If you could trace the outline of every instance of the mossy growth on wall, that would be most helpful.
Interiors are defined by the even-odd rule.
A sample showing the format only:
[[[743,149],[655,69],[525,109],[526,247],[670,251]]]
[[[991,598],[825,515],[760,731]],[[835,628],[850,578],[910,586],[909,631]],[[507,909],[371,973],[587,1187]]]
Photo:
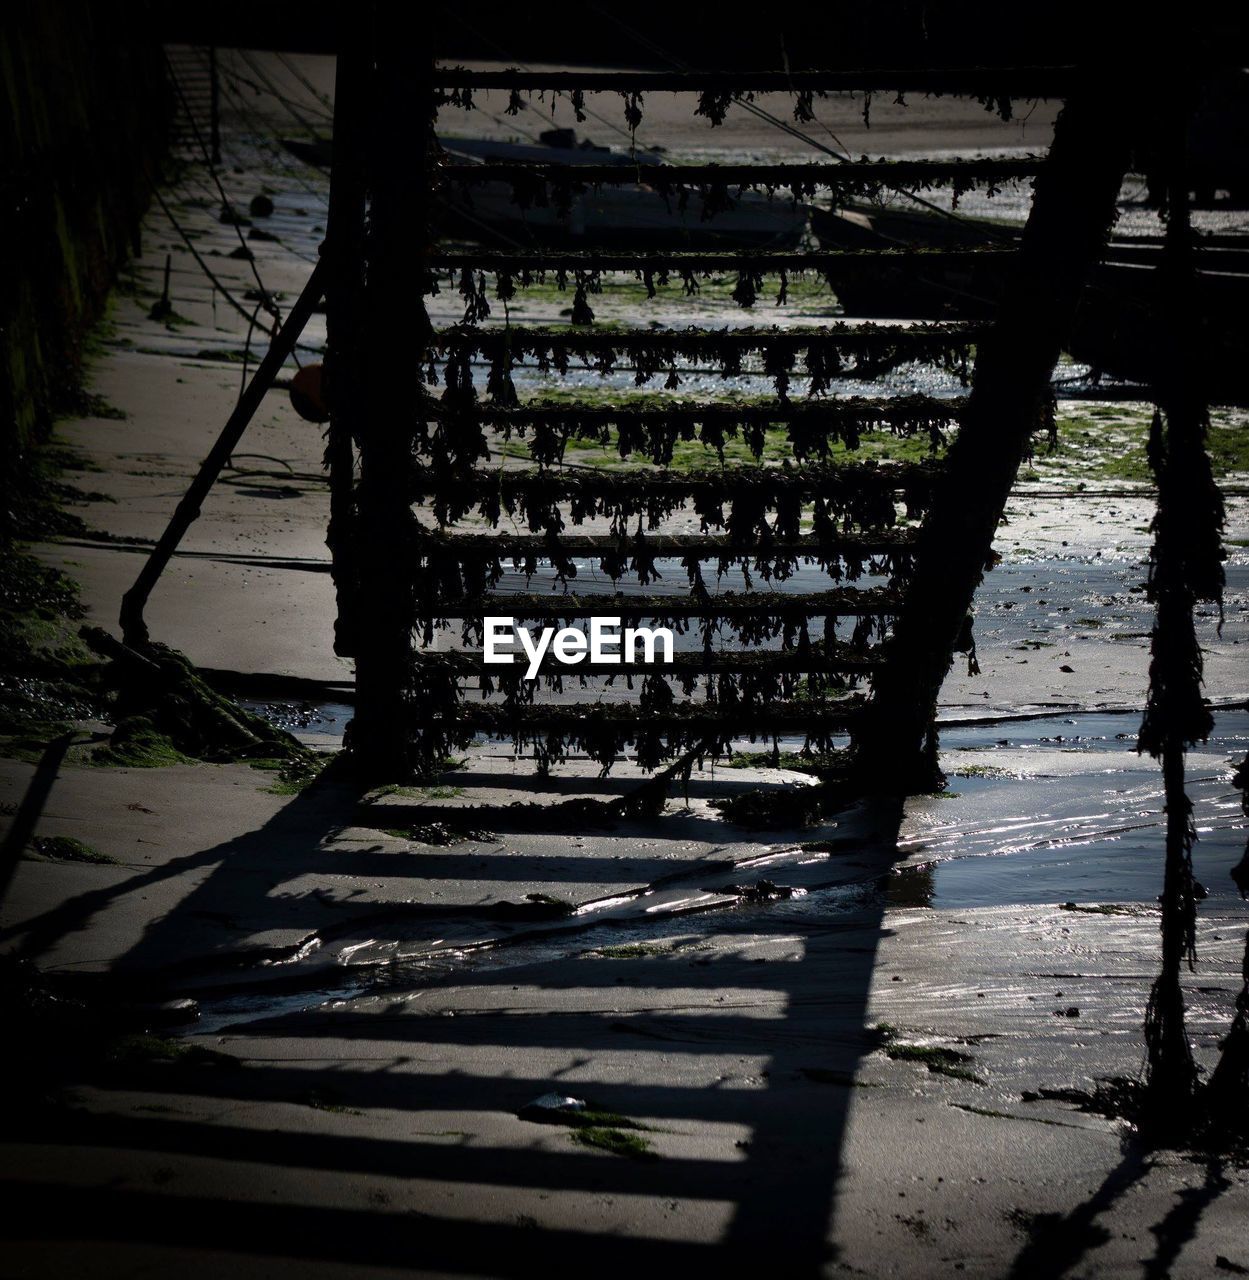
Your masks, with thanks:
[[[33,480],[33,452],[46,438],[55,415],[74,410],[80,397],[80,370],[87,330],[99,317],[118,266],[137,245],[138,231],[165,147],[169,105],[162,50],[141,28],[142,8],[112,2],[87,4],[85,0],[19,0],[8,8],[0,48],[0,150],[6,177],[0,231],[7,252],[0,256],[0,446],[7,463],[0,480],[0,543],[40,531],[28,527],[32,505],[22,498]]]

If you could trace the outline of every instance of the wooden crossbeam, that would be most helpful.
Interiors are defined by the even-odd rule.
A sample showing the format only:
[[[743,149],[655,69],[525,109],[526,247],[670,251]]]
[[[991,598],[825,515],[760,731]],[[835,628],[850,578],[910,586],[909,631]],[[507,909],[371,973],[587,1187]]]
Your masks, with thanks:
[[[854,617],[892,616],[900,606],[901,594],[893,589],[880,587],[856,588],[847,587],[812,593],[767,591],[727,592],[715,595],[590,593],[581,594],[489,592],[469,599],[436,601],[440,617],[510,616],[535,620],[560,619],[600,615],[634,619],[655,617],[703,619],[782,616],[797,619],[821,616]]]
[[[1038,158],[995,160],[961,160],[857,161],[746,165],[742,164],[584,163],[561,162],[555,152],[551,162],[504,161],[469,164],[453,162],[439,164],[435,176],[441,184],[477,185],[501,181],[524,188],[548,184],[577,188],[643,183],[661,190],[710,186],[743,189],[822,189],[952,185],[964,188],[1031,179],[1042,169]]]
[[[760,555],[783,556],[825,560],[842,555],[868,556],[905,553],[914,550],[919,530],[908,528],[841,534],[831,540],[812,536],[745,539],[739,535],[661,534],[622,538],[611,534],[558,535],[495,533],[453,534],[431,531],[424,540],[422,554],[432,557],[492,556],[501,560],[529,557],[569,556],[638,555],[677,557],[697,556],[701,559]]]
[[[464,476],[448,476],[418,467],[412,479],[414,492],[444,499],[478,495],[506,499],[532,494],[554,502],[594,496],[665,500],[681,496],[714,495],[731,501],[735,495],[750,493],[752,497],[781,492],[820,496],[862,491],[900,491],[932,486],[940,478],[944,464],[933,459],[920,462],[813,463],[799,467],[750,466],[672,471],[655,469],[624,471],[591,468],[586,470],[478,469]]]
[[[849,730],[862,715],[864,701],[851,695],[833,702],[775,701],[731,706],[696,704],[659,711],[640,711],[636,706],[619,704],[546,704],[536,705],[462,704],[451,711],[430,712],[430,729],[458,728],[506,735],[544,733],[573,736],[602,727],[634,728],[651,734],[693,730],[702,733],[752,733],[825,734]]]
[[[987,246],[979,248],[923,248],[712,252],[622,253],[587,251],[445,249],[432,253],[427,260],[432,269],[445,271],[478,270],[494,274],[505,273],[523,287],[522,277],[537,277],[547,273],[634,273],[637,277],[722,272],[787,273],[839,271],[848,268],[922,269],[981,265],[995,260],[1004,265],[1014,258],[1016,247]]]
[[[473,421],[498,427],[544,424],[553,426],[602,424],[608,426],[616,423],[670,425],[688,422],[734,424],[800,423],[807,430],[826,424],[955,423],[961,418],[967,398],[916,395],[877,397],[840,397],[798,401],[772,401],[765,404],[738,404],[722,401],[692,401],[669,399],[611,406],[535,400],[508,407],[485,401],[445,410],[435,402],[424,405],[424,414],[451,422]]]
[[[429,346],[445,351],[511,351],[517,354],[558,347],[571,353],[592,354],[673,348],[683,352],[708,354],[726,350],[743,353],[764,349],[796,352],[815,347],[839,348],[851,351],[869,350],[873,347],[934,346],[960,347],[973,345],[988,332],[988,325],[944,322],[905,323],[895,325],[839,322],[811,330],[748,327],[716,330],[694,329],[671,331],[640,329],[601,331],[540,326],[519,326],[475,328],[468,326],[435,329],[430,336]]]

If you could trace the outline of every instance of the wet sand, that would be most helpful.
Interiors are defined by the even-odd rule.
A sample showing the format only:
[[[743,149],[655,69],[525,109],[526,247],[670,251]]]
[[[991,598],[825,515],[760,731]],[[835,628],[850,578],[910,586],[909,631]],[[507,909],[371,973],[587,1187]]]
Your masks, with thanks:
[[[1141,486],[1116,482],[1117,497],[1045,498],[1045,476],[1017,491],[978,605],[981,676],[954,669],[941,698],[943,720],[1000,719],[942,734],[952,796],[913,798],[901,813],[860,806],[813,830],[750,832],[724,822],[708,802],[736,788],[808,785],[785,771],[701,771],[660,821],[575,832],[498,827],[483,837],[441,846],[401,836],[407,807],[532,796],[532,771],[497,747],[474,752],[446,793],[365,795],[334,775],[295,797],[270,793],[271,776],[241,765],[128,770],[0,760],[3,823],[83,838],[116,861],[98,866],[18,859],[0,911],[0,945],[58,973],[113,974],[199,999],[203,1020],[184,1042],[238,1057],[242,1066],[142,1063],[102,1076],[83,1067],[61,1099],[60,1123],[7,1134],[0,1166],[10,1222],[5,1266],[24,1276],[525,1275],[539,1256],[551,1273],[778,1269],[787,1274],[1208,1276],[1220,1257],[1247,1268],[1245,1171],[1168,1155],[1145,1158],[1122,1125],[1030,1094],[1140,1069],[1142,1002],[1155,969],[1161,852],[1157,777],[1126,737],[1146,688],[1148,616],[1140,595],[1151,498]],[[98,468],[71,479],[116,501],[92,501],[83,515],[116,541],[40,548],[82,584],[90,620],[111,627],[120,595],[238,393],[240,367],[203,354],[240,351],[248,323],[223,305],[157,209],[104,341],[92,388],[128,417],[67,422],[61,432]],[[320,435],[275,391],[152,601],[151,631],[205,666],[345,682],[351,669],[332,654]],[[1228,852],[1239,837],[1227,766],[1246,750],[1244,713],[1224,713],[1216,741],[1192,760],[1203,820],[1197,872],[1213,889],[1200,910],[1198,971],[1189,977],[1190,1031],[1207,1068],[1231,1013],[1246,915],[1224,880]],[[278,205],[270,241],[248,241],[266,285],[293,294],[306,276],[323,220],[324,183],[248,140],[240,118],[231,142],[245,171],[224,178],[240,204],[267,187]],[[1230,498],[1228,619],[1202,619],[1210,696],[1227,705],[1246,699],[1245,500]],[[653,1159],[614,1154],[517,1115],[535,1097],[554,1089],[631,1120]],[[256,283],[194,170],[167,197],[201,253],[240,296]],[[1044,145],[982,112],[946,102],[908,107],[909,135],[938,147]],[[549,795],[613,795],[638,775],[626,762],[603,784],[584,761],[558,772]],[[173,326],[147,319],[167,251],[174,260]],[[764,879],[806,893],[752,905],[739,891]],[[785,146],[750,124],[723,146]],[[872,149],[923,144],[875,131],[888,112],[873,107]],[[534,895],[589,909],[568,921]],[[848,130],[859,109],[849,102],[829,123]],[[339,718],[308,738],[335,745]],[[35,1226],[48,1202],[57,1207],[55,1230]]]

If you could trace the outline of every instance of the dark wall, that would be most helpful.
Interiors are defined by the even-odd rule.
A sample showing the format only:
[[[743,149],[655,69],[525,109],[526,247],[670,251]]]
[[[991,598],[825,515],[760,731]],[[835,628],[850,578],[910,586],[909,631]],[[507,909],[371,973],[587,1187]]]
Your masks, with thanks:
[[[0,536],[18,531],[21,483],[30,449],[45,438],[54,415],[73,407],[77,396],[84,338],[99,317],[118,267],[137,242],[138,229],[164,148],[169,113],[162,50],[144,28],[145,5],[78,0],[10,0],[0,20],[0,457]]]

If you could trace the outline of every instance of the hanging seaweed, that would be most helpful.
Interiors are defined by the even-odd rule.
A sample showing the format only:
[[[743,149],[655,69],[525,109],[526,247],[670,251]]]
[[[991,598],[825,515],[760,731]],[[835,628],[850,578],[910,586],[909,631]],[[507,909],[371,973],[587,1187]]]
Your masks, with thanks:
[[[815,531],[826,522],[866,528],[891,527],[897,520],[895,496],[900,493],[911,517],[921,515],[941,474],[940,463],[870,463],[815,463],[802,467],[747,467],[666,472],[478,470],[449,476],[422,464],[413,468],[408,485],[412,502],[429,501],[434,518],[440,526],[456,523],[475,510],[493,526],[504,515],[522,517],[531,529],[563,528],[562,503],[574,525],[600,516],[612,520],[614,536],[630,536],[630,522],[641,516],[652,531],[689,501],[705,530],[743,524],[746,509],[757,514],[752,526],[760,527],[765,512],[777,512],[774,534],[798,536],[802,498],[814,503]]]
[[[779,538],[766,522],[757,536],[753,530],[744,535],[638,535],[627,539],[598,534],[553,536],[549,534],[450,534],[427,530],[422,554],[431,559],[427,571],[434,571],[433,560],[464,565],[462,580],[479,584],[456,594],[468,594],[494,586],[509,568],[532,579],[541,563],[548,563],[561,584],[578,577],[577,560],[590,559],[602,575],[616,582],[635,575],[642,586],[662,577],[655,566],[658,559],[681,557],[692,590],[702,582],[702,563],[714,563],[717,581],[739,571],[748,587],[755,576],[768,583],[790,579],[801,564],[814,564],[834,582],[856,581],[864,575],[898,581],[908,575],[916,541],[913,530],[879,530],[867,533],[846,532],[833,528],[795,538]]]
[[[594,313],[589,305],[587,297],[587,289],[585,283],[578,283],[571,312],[570,323],[575,326],[585,326],[592,325],[594,321]]]
[[[491,312],[484,274],[479,273],[475,278],[471,267],[465,265],[460,271],[458,283],[458,292],[465,302],[465,311],[463,319],[464,324],[476,324],[489,318]],[[431,271],[431,282],[436,283],[436,278]]]
[[[722,124],[727,115],[728,110],[737,95],[730,89],[707,89],[700,92],[693,114],[706,118],[714,128]]]
[[[895,326],[838,322],[814,331],[747,329],[656,331],[646,329],[603,333],[558,328],[513,326],[502,330],[460,326],[436,330],[430,335],[428,377],[433,381],[436,359],[475,353],[490,363],[493,370],[509,370],[516,363],[530,359],[539,371],[566,374],[574,356],[605,377],[625,365],[632,369],[636,386],[673,370],[675,360],[717,364],[725,379],[743,373],[745,357],[757,352],[782,397],[798,358],[803,358],[812,396],[823,395],[834,378],[873,378],[908,361],[922,361],[967,380],[969,348],[988,331],[981,325],[931,323]]]
[[[1150,687],[1138,748],[1161,761],[1166,799],[1166,855],[1161,905],[1162,963],[1146,1009],[1145,1036],[1148,1053],[1147,1106],[1154,1125],[1183,1126],[1196,1086],[1196,1068],[1185,1029],[1181,971],[1196,960],[1196,901],[1191,851],[1197,836],[1185,787],[1184,759],[1187,747],[1206,739],[1214,722],[1202,691],[1203,663],[1192,611],[1197,600],[1221,604],[1223,584],[1222,547],[1223,506],[1206,451],[1208,413],[1196,385],[1196,367],[1188,323],[1192,313],[1193,247],[1178,128],[1172,162],[1164,253],[1159,271],[1168,330],[1159,358],[1158,403],[1150,432],[1149,455],[1158,491],[1147,592],[1156,612],[1151,644]]]
[[[622,460],[639,454],[658,466],[670,465],[677,442],[697,442],[718,453],[723,464],[725,444],[739,438],[757,460],[763,456],[769,430],[784,429],[796,461],[826,459],[837,444],[856,451],[864,433],[886,431],[904,438],[925,433],[933,453],[946,443],[946,432],[959,424],[966,400],[918,395],[887,397],[850,396],[797,402],[735,403],[637,399],[610,406],[534,400],[507,406],[487,401],[473,406],[481,427],[494,429],[504,441],[528,438],[530,457],[541,467],[559,463],[569,440],[587,441],[614,447]],[[442,412],[439,402],[430,402],[426,411],[436,416]]]
[[[627,745],[644,769],[726,752],[734,736],[776,743],[780,733],[804,735],[805,749],[830,759],[857,723],[864,700],[851,691],[874,672],[912,569],[917,536],[901,519],[923,519],[942,474],[939,464],[834,464],[833,450],[858,448],[865,431],[926,435],[934,452],[962,419],[963,400],[831,395],[840,379],[869,379],[908,361],[924,362],[967,380],[968,353],[985,329],[967,325],[824,325],[817,331],[770,329],[592,332],[592,298],[612,271],[633,278],[651,298],[670,286],[692,295],[723,275],[739,307],[786,303],[792,280],[810,277],[831,287],[848,272],[925,270],[938,262],[980,270],[986,254],[963,250],[876,252],[578,253],[532,249],[511,252],[461,247],[432,251],[420,268],[425,293],[449,290],[463,300],[463,324],[422,337],[421,376],[432,390],[400,428],[411,462],[391,475],[421,516],[402,548],[402,596],[416,639],[427,646],[455,626],[464,645],[480,644],[483,615],[496,611],[534,620],[566,620],[604,613],[670,627],[695,645],[662,669],[545,668],[530,682],[509,668],[485,667],[474,651],[413,652],[412,691],[420,756],[430,767],[481,732],[508,738],[546,768],[579,748],[607,770]],[[644,180],[671,209],[711,221],[754,194],[797,203],[825,190],[837,204],[901,189],[987,193],[1035,176],[1040,159],[750,165],[590,165],[464,164],[436,152],[432,177],[443,198],[471,209],[475,190],[568,218],[581,195]],[[472,72],[460,68],[434,73],[438,103],[473,110],[475,87],[505,90],[507,115],[566,97],[579,121],[590,90],[619,94],[631,139],[643,121],[644,93],[674,87],[698,92],[694,110],[717,126],[733,103],[776,89],[791,93],[795,120],[809,123],[826,92],[884,87],[824,72],[771,77]],[[575,365],[603,376],[631,371],[635,385],[677,391],[688,366],[713,367],[727,380],[748,372],[770,380],[775,396],[750,403],[689,403],[670,393],[616,406],[520,401],[515,375],[520,367],[566,375]],[[569,441],[605,444],[628,462],[670,469],[677,444],[698,442],[721,459],[719,470],[573,470],[565,461]],[[568,327],[488,326],[522,290],[551,283],[572,295]],[[1000,109],[998,87],[978,72],[899,74],[894,91],[967,92]],[[620,681],[636,695],[629,706],[552,702],[567,690],[599,688]],[[729,466],[725,446],[735,440],[759,464],[772,455],[780,429],[793,458],[781,465]],[[524,440],[534,467],[482,466],[500,443]],[[781,589],[804,566],[816,566],[831,586],[811,593]],[[588,565],[620,591],[575,593]]]
[[[832,93],[861,93],[865,97],[864,118],[870,125],[870,99],[876,91],[891,93],[896,104],[904,106],[907,92],[933,97],[948,95],[970,98],[1007,121],[1012,118],[1014,101],[1066,97],[1072,85],[1071,68],[1026,66],[1013,68],[925,69],[878,72],[814,70],[810,71],[648,72],[473,70],[462,67],[440,68],[436,74],[436,105],[473,109],[473,90],[501,89],[509,93],[508,108],[537,94],[540,101],[567,96],[580,120],[586,92],[613,92],[623,99],[627,126],[633,131],[642,124],[644,92],[687,93],[694,96],[693,113],[706,119],[714,127],[722,124],[733,102],[752,103],[757,93],[785,93],[793,99],[792,117],[801,124],[815,119],[814,102]]]
[[[814,99],[818,96],[821,100],[826,99],[827,95],[823,89],[797,89],[794,96],[793,117],[797,123],[809,123],[815,121]]]
[[[841,619],[873,619],[872,629],[850,637],[852,647],[865,649],[871,638],[885,631],[875,620],[894,617],[901,597],[893,587],[842,587],[811,593],[727,591],[711,595],[672,592],[654,595],[631,593],[547,593],[538,595],[484,591],[453,594],[449,588],[466,579],[440,570],[438,575],[448,590],[438,595],[431,589],[421,602],[427,608],[426,633],[432,638],[434,631],[447,629],[451,619],[460,618],[465,641],[481,643],[481,616],[505,612],[514,617],[553,622],[604,614],[629,619],[646,618],[684,635],[695,622],[702,637],[724,623],[747,645],[780,639],[784,648],[793,643],[809,617],[823,617],[826,637],[836,637]]]
[[[607,771],[629,744],[641,768],[651,770],[703,742],[709,743],[708,754],[715,758],[729,754],[733,738],[768,739],[776,732],[802,735],[807,749],[816,753],[831,752],[861,710],[862,699],[850,694],[832,705],[813,706],[806,699],[780,705],[719,707],[706,704],[657,707],[640,719],[633,707],[599,704],[481,704],[457,709],[452,716],[431,715],[427,739],[444,753],[467,745],[478,734],[509,738],[519,752],[530,746],[542,772],[578,748]],[[648,677],[651,699],[664,700],[654,677]]]

